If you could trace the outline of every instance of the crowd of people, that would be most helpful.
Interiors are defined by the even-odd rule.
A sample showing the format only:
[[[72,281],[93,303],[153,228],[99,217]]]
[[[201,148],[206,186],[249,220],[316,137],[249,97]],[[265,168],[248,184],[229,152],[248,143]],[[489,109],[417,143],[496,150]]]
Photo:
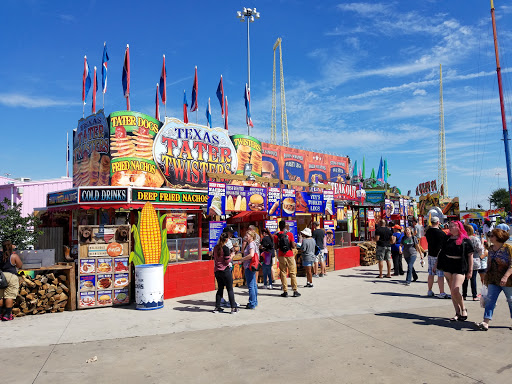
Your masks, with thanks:
[[[451,299],[455,313],[450,322],[463,321],[468,320],[468,310],[465,303],[468,299],[468,285],[471,290],[471,300],[476,301],[483,300],[485,308],[483,321],[477,324],[479,330],[487,331],[499,294],[504,291],[512,319],[512,246],[506,243],[509,238],[509,230],[484,223],[485,228],[481,237],[479,229],[469,223],[465,224],[459,221],[452,221],[447,224],[449,231],[441,230],[439,218],[431,217],[431,224],[426,230],[414,219],[412,225],[403,229],[400,225],[381,220],[375,232],[376,252],[379,273],[377,277],[382,279],[405,275],[404,285],[409,286],[419,278],[414,266],[418,258],[423,267],[425,257],[428,271],[427,286],[427,296],[445,299]],[[312,224],[313,230],[306,228],[301,233],[299,244],[295,243],[293,235],[282,220],[279,224],[279,231],[272,235],[268,229],[263,229],[261,240],[254,227],[250,227],[245,235],[242,250],[244,255],[242,259],[249,293],[249,300],[246,309],[254,309],[258,306],[257,265],[261,265],[263,272],[263,288],[273,289],[272,271],[273,257],[278,257],[282,290],[281,297],[289,297],[287,275],[289,275],[294,297],[299,297],[296,274],[297,268],[293,250],[300,247],[302,254],[302,262],[306,275],[306,288],[313,288],[313,278],[325,276],[325,233],[316,222]],[[237,249],[229,243],[234,229],[227,226],[214,250],[215,270],[218,285],[215,312],[222,312],[221,301],[224,288],[227,289],[232,313],[237,313],[238,309],[233,294],[233,282],[229,266]],[[477,288],[478,279],[487,292],[482,300]],[[423,249],[420,241],[422,237],[426,238],[428,249]],[[434,294],[434,284],[436,276],[439,293]],[[445,290],[445,278],[447,284],[449,294]],[[405,271],[402,258],[407,266]]]

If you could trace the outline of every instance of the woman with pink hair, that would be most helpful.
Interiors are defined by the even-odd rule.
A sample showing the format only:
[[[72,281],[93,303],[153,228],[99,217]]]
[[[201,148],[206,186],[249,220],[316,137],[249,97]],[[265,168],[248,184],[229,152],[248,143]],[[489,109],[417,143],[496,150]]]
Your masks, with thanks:
[[[451,291],[451,298],[455,309],[456,315],[449,321],[465,321],[468,316],[467,312],[461,292],[462,285],[465,279],[470,279],[473,271],[473,246],[464,228],[463,224],[459,221],[453,221],[449,223],[450,236],[444,244],[439,255],[435,269],[443,270]]]

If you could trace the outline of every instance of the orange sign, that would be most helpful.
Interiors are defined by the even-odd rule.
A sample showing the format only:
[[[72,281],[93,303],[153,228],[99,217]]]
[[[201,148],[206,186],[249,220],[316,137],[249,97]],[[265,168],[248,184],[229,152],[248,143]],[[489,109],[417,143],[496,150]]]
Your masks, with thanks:
[[[117,243],[113,242],[115,243],[110,243],[107,247],[107,253],[108,255],[113,257],[122,255],[123,251],[123,247],[121,244]]]
[[[186,234],[187,230],[187,213],[167,213],[166,223],[167,233],[170,234]]]

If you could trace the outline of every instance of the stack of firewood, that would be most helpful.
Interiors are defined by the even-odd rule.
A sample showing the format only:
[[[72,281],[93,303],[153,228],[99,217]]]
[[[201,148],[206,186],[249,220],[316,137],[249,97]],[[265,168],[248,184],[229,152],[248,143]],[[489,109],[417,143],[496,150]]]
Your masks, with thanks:
[[[365,242],[358,244],[358,245],[360,249],[360,262],[361,266],[367,266],[376,264],[377,262],[375,254],[376,254],[376,243],[372,242]]]
[[[13,308],[13,315],[18,317],[28,315],[59,312],[63,312],[67,303],[69,290],[66,276],[62,274],[57,276],[52,272],[47,274],[40,274],[33,278],[23,275],[19,275],[20,287],[18,295]]]

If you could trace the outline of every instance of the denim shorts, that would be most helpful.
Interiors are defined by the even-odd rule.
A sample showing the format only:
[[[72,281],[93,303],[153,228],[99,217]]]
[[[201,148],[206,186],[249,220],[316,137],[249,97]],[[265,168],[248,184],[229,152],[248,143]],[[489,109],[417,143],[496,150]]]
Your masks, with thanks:
[[[439,277],[444,277],[444,272],[438,269],[437,269],[435,274],[433,271],[433,269],[437,261],[437,257],[429,256],[428,257],[428,274],[429,276],[433,276],[437,275]]]
[[[302,265],[305,267],[309,267],[313,266],[314,262],[315,262],[313,258],[312,260],[308,261],[303,261]]]

